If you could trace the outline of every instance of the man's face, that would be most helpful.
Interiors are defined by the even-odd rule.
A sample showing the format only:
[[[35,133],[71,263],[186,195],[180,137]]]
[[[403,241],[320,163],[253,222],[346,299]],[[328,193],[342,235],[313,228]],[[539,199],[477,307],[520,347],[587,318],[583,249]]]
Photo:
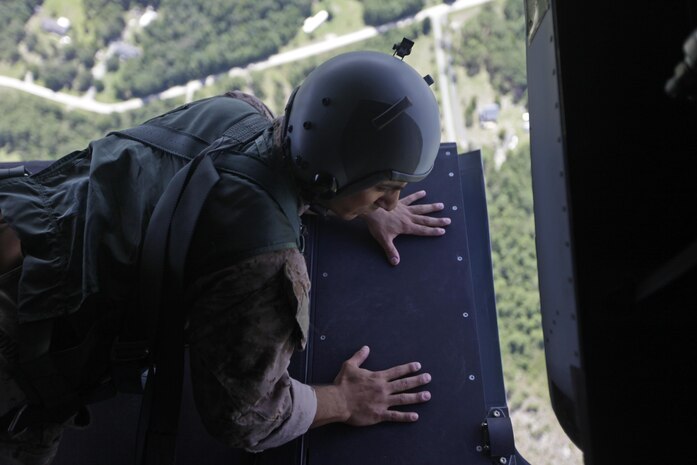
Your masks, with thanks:
[[[406,182],[387,181],[383,181],[375,185],[352,194],[327,201],[326,206],[339,217],[345,220],[350,220],[360,215],[372,212],[378,208],[382,208],[389,211],[395,208],[399,200],[400,191],[406,186]]]

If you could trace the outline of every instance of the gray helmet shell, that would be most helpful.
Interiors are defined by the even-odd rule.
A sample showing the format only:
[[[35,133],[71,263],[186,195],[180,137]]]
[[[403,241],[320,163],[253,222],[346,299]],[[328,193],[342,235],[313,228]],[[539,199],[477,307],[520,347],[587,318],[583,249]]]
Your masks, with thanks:
[[[295,175],[302,184],[328,197],[354,192],[387,179],[397,181],[414,182],[423,179],[432,169],[440,142],[440,116],[436,99],[427,82],[410,66],[402,60],[384,53],[362,51],[341,54],[325,62],[310,73],[291,98],[286,109],[286,138]]]

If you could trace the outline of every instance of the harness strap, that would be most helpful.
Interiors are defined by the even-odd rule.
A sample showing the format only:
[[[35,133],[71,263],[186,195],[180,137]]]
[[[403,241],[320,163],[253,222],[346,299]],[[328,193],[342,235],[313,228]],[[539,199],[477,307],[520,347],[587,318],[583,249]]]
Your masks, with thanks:
[[[223,156],[216,156],[218,152],[228,152],[233,151],[236,144],[229,140],[222,142],[220,146],[211,154],[217,169],[222,172],[228,172],[261,186],[264,190],[278,206],[294,227],[297,237],[300,233],[299,228],[291,219],[298,216],[298,206],[295,194],[289,191],[289,185],[287,181],[280,178],[280,174],[273,170],[260,159],[242,154],[227,154]]]
[[[141,259],[141,281],[148,292],[142,293],[141,309],[148,312],[147,325],[151,336],[149,345],[155,349],[153,356],[154,368],[148,376],[139,424],[137,451],[137,464],[167,464],[174,463],[175,446],[178,427],[183,377],[185,311],[182,292],[184,272],[188,250],[198,218],[209,192],[218,181],[219,176],[206,150],[197,156],[173,178],[156,206],[147,229]]]
[[[151,337],[157,329],[157,323],[149,309],[155,308],[148,302],[141,301],[140,308],[145,309],[127,317],[125,330],[117,338],[111,349],[112,376],[118,392],[143,394],[142,375],[150,364],[153,347]],[[147,123],[136,127],[108,133],[130,139],[159,150],[188,159],[192,153],[200,153],[204,150],[210,154],[222,143],[221,138],[212,144],[200,138],[165,126],[158,126],[151,123]],[[233,123],[223,134],[223,139],[236,141],[233,147],[238,147],[251,141],[270,126],[270,122],[260,114],[251,113]],[[263,187],[271,193],[276,183],[266,182]],[[186,253],[188,248],[178,247],[177,252]],[[162,263],[162,259],[159,257],[151,263]],[[143,252],[154,245],[144,245]],[[248,159],[250,157],[233,157],[237,159]],[[152,286],[161,286],[160,282],[155,282]],[[216,163],[216,167],[222,167],[223,163]],[[279,198],[278,194],[272,194],[272,198]],[[191,229],[195,226],[195,222],[190,222]],[[227,159],[232,157],[219,157],[219,160]],[[153,298],[140,295],[148,300]],[[198,219],[198,213],[194,216]]]
[[[259,134],[271,126],[267,118],[257,113],[253,113],[238,122],[225,131],[223,135],[230,138],[235,144],[240,145],[245,144],[254,139]]]
[[[214,157],[214,163],[217,168],[237,175],[260,185],[271,197],[289,219],[297,215],[298,205],[293,201],[294,196],[280,190],[288,184],[278,179],[276,174],[258,158],[245,155],[240,153],[229,156]],[[187,157],[186,153],[199,153],[210,145],[201,139],[165,126],[158,126],[148,123],[139,126],[109,133],[128,138],[175,155]],[[224,141],[218,140],[219,145],[214,152],[235,151],[257,137],[271,125],[268,119],[259,113],[251,113],[235,123],[222,134]],[[144,347],[128,347],[127,354],[133,356],[137,353],[144,357]],[[300,231],[295,231],[298,236]],[[213,150],[209,150],[213,156]]]
[[[111,132],[107,135],[117,135],[127,138],[181,157],[191,158],[191,154],[198,154],[208,146],[209,142],[190,134],[177,131],[172,128],[150,124],[142,124],[142,125],[127,129]]]
[[[174,463],[180,411],[184,366],[184,326],[186,313],[182,294],[184,274],[189,247],[203,205],[211,190],[220,178],[210,155],[247,142],[269,127],[269,121],[259,115],[253,115],[234,124],[223,136],[204,150],[176,174],[157,203],[146,232],[141,257],[141,282],[147,291],[141,294],[140,314],[146,316],[145,323],[149,337],[148,346],[154,349],[152,357],[153,366],[148,375],[139,422],[136,453],[136,460],[139,465],[162,465]],[[250,159],[244,155],[238,159]]]

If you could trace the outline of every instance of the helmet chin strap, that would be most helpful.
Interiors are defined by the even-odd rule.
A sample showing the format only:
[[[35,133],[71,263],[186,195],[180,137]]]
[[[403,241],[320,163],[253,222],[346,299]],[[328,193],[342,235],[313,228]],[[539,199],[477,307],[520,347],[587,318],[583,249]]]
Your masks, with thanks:
[[[308,206],[309,210],[320,216],[325,217],[330,213],[330,209],[322,202],[328,200],[333,197],[331,196],[323,198],[323,195],[311,186],[300,184],[300,191],[304,204]]]
[[[331,210],[328,208],[316,202],[312,202],[309,206],[310,211],[311,211],[318,215],[323,217],[327,217],[329,214]]]

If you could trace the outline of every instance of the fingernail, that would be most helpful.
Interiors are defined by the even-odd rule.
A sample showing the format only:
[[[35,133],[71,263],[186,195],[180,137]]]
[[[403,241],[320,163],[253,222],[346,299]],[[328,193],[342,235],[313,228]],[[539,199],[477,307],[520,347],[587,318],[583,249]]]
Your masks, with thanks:
[[[436,209],[437,208],[443,209],[444,208],[444,204],[442,203],[437,203],[436,205]]]
[[[424,373],[423,378],[425,382],[430,382],[431,380],[432,379],[430,374],[425,374]]]
[[[440,234],[444,234],[445,232],[446,231],[442,228],[437,228],[437,232]]]
[[[420,370],[421,368],[421,364],[419,362],[415,362],[414,365],[414,369],[416,370]]]
[[[430,392],[426,392],[422,393],[422,399],[428,401],[426,400],[430,400],[431,396]]]
[[[419,417],[418,414],[414,413],[413,412],[410,416],[410,419],[413,421],[417,421]]]
[[[445,224],[451,224],[451,219],[449,218],[444,218],[443,220]]]
[[[397,265],[399,262],[399,258],[397,257],[393,257],[390,259],[390,263],[393,265]]]

